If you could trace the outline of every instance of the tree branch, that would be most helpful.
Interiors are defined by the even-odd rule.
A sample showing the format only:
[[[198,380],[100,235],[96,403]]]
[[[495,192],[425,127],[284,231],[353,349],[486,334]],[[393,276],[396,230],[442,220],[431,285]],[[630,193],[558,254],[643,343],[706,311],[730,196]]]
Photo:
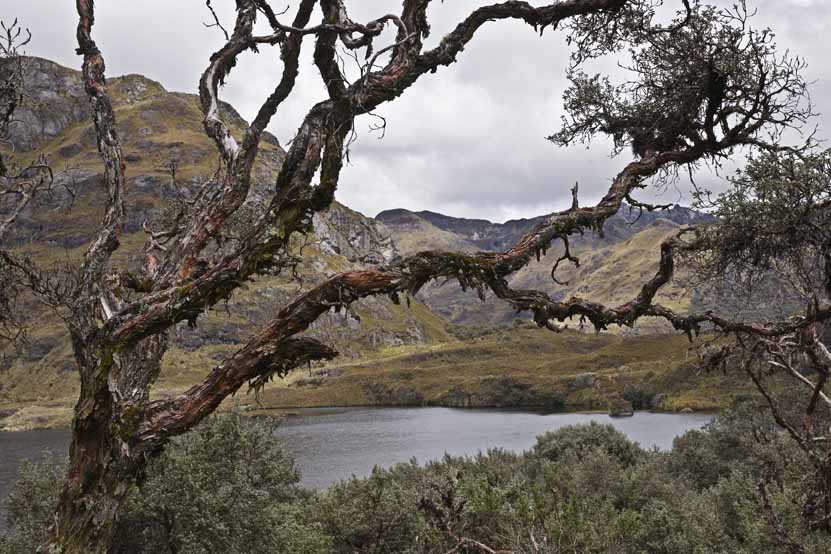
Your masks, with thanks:
[[[78,54],[84,57],[82,71],[86,93],[91,103],[98,149],[105,166],[105,183],[109,194],[103,222],[99,231],[85,254],[82,270],[86,299],[94,295],[112,253],[118,248],[122,223],[125,216],[124,191],[124,161],[116,129],[115,117],[110,99],[106,89],[104,60],[91,34],[94,21],[93,0],[77,0],[76,5],[79,16],[79,21],[77,29]]]
[[[235,393],[248,381],[253,386],[260,386],[273,375],[282,376],[297,366],[314,361],[332,359],[337,353],[327,346],[311,338],[284,339],[276,342],[272,335],[273,329],[269,328],[251,341],[222,364],[213,370],[206,380],[171,400],[153,402],[147,406],[142,422],[131,442],[139,447],[143,453],[152,454],[170,438],[187,431],[214,411],[224,399]]]

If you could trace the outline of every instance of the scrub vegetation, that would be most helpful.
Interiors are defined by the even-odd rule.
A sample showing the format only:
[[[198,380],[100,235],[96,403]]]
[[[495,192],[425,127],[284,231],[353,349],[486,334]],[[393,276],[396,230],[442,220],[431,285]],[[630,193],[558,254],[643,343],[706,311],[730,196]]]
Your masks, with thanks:
[[[644,450],[610,426],[595,423],[561,428],[541,435],[531,450],[519,454],[496,449],[470,457],[448,457],[422,465],[412,462],[373,471],[369,477],[342,481],[321,492],[298,487],[300,472],[274,433],[276,420],[228,414],[213,417],[171,446],[148,466],[145,478],[130,492],[115,531],[113,553],[198,554],[221,551],[230,554],[284,553],[323,554],[412,554],[458,552],[482,553],[501,552],[545,554],[572,552],[675,554],[793,552],[823,554],[831,547],[831,537],[805,526],[801,506],[816,493],[803,476],[811,464],[792,440],[781,431],[764,405],[747,400],[724,412],[705,428],[677,437],[671,451]],[[2,554],[30,554],[45,540],[67,462],[59,458],[45,458],[24,466],[9,498],[9,528],[0,541]],[[804,398],[782,393],[795,402],[784,417],[798,419]],[[828,426],[831,414],[825,409],[818,422]]]

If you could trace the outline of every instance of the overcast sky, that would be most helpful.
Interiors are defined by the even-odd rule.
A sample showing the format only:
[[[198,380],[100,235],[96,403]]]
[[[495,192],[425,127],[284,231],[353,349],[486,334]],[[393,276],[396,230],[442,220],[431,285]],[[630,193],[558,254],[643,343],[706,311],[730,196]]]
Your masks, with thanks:
[[[600,142],[587,148],[558,149],[543,138],[559,128],[568,54],[562,33],[546,33],[542,38],[526,25],[513,22],[495,22],[480,31],[454,65],[422,78],[403,95],[380,111],[388,123],[383,141],[367,131],[373,120],[365,117],[356,122],[360,135],[341,178],[338,199],[369,216],[388,208],[428,209],[452,215],[497,220],[534,216],[567,206],[571,185],[579,180],[583,204],[596,200],[626,159],[610,159],[608,148]],[[209,15],[202,0],[98,0],[94,35],[105,56],[109,76],[137,72],[162,83],[169,90],[194,92],[209,56],[224,39],[217,29],[204,28]],[[813,100],[820,114],[831,113],[831,0],[748,0],[759,9],[755,25],[773,27],[780,45],[807,59]],[[79,68],[81,59],[74,54],[76,15],[73,0],[2,0],[2,18],[17,17],[35,36],[26,52]],[[279,79],[281,68],[276,48],[244,56],[221,94],[233,106],[249,119]],[[310,59],[311,48],[307,46],[300,79],[291,100],[281,107],[269,129],[285,144],[290,140],[308,108],[323,97],[319,76]],[[430,13],[432,32],[428,47],[434,44],[474,7],[489,2],[456,0],[434,3]],[[400,0],[353,0],[349,5],[352,19],[364,21],[385,13],[400,11]],[[233,27],[233,0],[213,0],[227,27]],[[664,202],[684,201],[683,186],[659,195]]]

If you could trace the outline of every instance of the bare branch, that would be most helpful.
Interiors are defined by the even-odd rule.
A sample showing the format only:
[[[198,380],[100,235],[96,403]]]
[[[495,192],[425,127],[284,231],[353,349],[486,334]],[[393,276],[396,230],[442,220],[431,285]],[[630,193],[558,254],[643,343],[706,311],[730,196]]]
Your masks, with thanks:
[[[210,12],[214,21],[212,24],[203,23],[204,26],[208,28],[216,27],[220,29],[223,33],[225,37],[226,41],[230,40],[229,34],[221,22],[211,3],[211,0],[206,0],[206,6]]]
[[[471,551],[477,551],[486,554],[514,554],[513,551],[505,550],[496,550],[481,542],[467,538],[460,538],[455,546],[445,554],[455,554],[459,552]]]
[[[152,453],[163,445],[171,437],[185,432],[214,411],[225,398],[234,393],[248,381],[255,387],[260,386],[274,375],[283,376],[296,367],[313,361],[332,359],[337,353],[316,340],[308,338],[288,339],[276,342],[272,334],[274,329],[269,327],[214,370],[204,382],[191,388],[181,395],[169,401],[161,401],[149,404],[144,418],[132,441],[146,453]]]
[[[91,102],[98,149],[104,163],[104,174],[108,197],[104,218],[100,230],[86,252],[82,272],[87,296],[93,296],[110,256],[118,248],[122,223],[125,215],[124,192],[124,161],[116,129],[115,118],[111,102],[105,86],[105,66],[103,57],[91,35],[94,17],[92,0],[77,0],[77,8],[79,16],[77,35],[78,46],[77,53],[83,56],[83,75],[86,92]]]

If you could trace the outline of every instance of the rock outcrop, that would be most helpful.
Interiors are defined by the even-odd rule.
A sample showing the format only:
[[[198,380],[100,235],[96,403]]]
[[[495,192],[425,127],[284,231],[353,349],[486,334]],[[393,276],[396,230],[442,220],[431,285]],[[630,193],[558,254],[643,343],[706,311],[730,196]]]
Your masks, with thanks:
[[[320,240],[320,248],[328,253],[344,257],[351,262],[374,264],[388,263],[400,256],[387,228],[382,223],[364,216],[335,201],[328,210],[315,216],[313,222],[315,233]]]

